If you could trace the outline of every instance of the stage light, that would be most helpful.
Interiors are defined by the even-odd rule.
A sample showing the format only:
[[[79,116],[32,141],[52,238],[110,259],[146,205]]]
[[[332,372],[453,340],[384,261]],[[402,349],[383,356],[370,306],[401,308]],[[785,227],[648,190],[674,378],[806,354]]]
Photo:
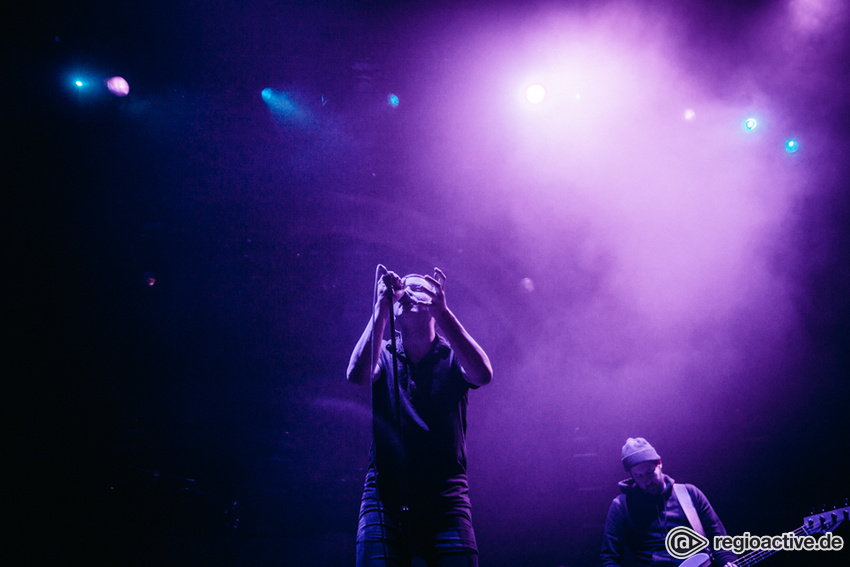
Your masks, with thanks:
[[[757,122],[755,118],[749,118],[745,120],[744,125],[745,128],[750,131],[754,130],[757,126]]]
[[[684,115],[685,120],[692,121],[695,117],[695,111],[692,109],[689,109],[685,110]]]
[[[788,153],[796,153],[799,149],[799,142],[794,139],[788,139],[785,143],[785,151]]]
[[[81,80],[78,79],[74,81],[74,84],[79,88],[81,88],[86,84]]]
[[[292,102],[284,91],[279,91],[269,88],[264,88],[261,92],[261,96],[271,110],[277,114],[283,116],[293,116],[299,114],[299,108]]]
[[[129,86],[126,80],[119,76],[115,76],[108,79],[106,83],[108,90],[115,95],[121,97],[129,95]]]
[[[399,98],[396,94],[390,93],[387,98],[388,104],[393,108],[397,108],[399,105]]]
[[[545,87],[539,84],[533,84],[526,88],[525,95],[529,103],[534,104],[538,104],[542,102],[545,98],[547,93]]]

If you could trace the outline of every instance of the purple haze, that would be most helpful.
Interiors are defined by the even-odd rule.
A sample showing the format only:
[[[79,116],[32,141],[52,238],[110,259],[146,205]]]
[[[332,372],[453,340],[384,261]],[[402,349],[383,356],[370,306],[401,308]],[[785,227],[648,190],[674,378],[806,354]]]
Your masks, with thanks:
[[[457,15],[434,11],[412,35],[417,48],[445,55],[440,63],[419,71],[420,135],[410,136],[410,177],[422,179],[440,205],[430,213],[464,220],[491,238],[458,233],[457,249],[475,241],[476,251],[467,256],[466,283],[480,290],[451,296],[466,325],[492,353],[496,375],[493,385],[472,395],[470,443],[474,488],[481,501],[484,533],[500,533],[495,549],[545,546],[547,537],[559,537],[558,522],[579,522],[591,549],[619,477],[618,450],[627,435],[647,435],[667,447],[671,474],[690,472],[698,483],[711,477],[706,469],[718,445],[747,459],[753,442],[813,394],[795,370],[806,339],[801,320],[808,272],[819,268],[801,228],[811,223],[800,203],[838,188],[844,172],[824,165],[838,161],[841,145],[828,114],[846,106],[847,84],[835,79],[846,44],[847,7],[839,2],[766,3],[741,14],[747,21],[707,20],[669,3],[608,3],[596,9],[484,10]],[[535,107],[524,100],[525,87],[537,81],[547,87],[547,100]],[[500,296],[483,281],[514,281],[510,292]],[[498,529],[508,517],[515,524],[514,542]],[[790,155],[782,147],[791,136],[805,149]],[[718,485],[728,484],[738,468],[719,471]],[[742,123],[755,116],[760,126],[748,132]]]

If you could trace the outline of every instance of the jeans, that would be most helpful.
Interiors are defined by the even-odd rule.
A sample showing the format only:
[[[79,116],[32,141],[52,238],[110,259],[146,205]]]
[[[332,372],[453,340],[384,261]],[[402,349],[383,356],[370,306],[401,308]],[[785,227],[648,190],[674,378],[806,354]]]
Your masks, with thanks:
[[[411,557],[421,557],[429,567],[478,567],[478,554],[469,506],[458,506],[438,511],[424,510],[422,506],[411,505],[407,522],[406,539],[400,531],[399,512],[387,509],[379,498],[374,471],[368,471],[361,504],[357,537],[356,567],[400,567],[409,566]]]

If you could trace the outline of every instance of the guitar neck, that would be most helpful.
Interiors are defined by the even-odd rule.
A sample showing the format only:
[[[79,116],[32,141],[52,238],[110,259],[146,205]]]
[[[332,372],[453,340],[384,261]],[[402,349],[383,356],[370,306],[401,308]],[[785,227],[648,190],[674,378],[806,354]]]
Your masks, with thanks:
[[[739,557],[734,563],[739,567],[750,567],[772,555],[777,553],[778,549],[773,549],[769,550],[755,550],[747,553]],[[797,537],[806,535],[808,534],[804,525],[791,532]]]
[[[839,524],[850,519],[850,506],[846,506],[847,502],[845,498],[845,506],[810,516],[804,519],[804,524],[791,533],[796,537],[819,534],[833,531]],[[739,567],[750,567],[770,556],[776,553],[780,549],[769,549],[763,550],[759,549],[747,553],[739,557],[735,564]]]

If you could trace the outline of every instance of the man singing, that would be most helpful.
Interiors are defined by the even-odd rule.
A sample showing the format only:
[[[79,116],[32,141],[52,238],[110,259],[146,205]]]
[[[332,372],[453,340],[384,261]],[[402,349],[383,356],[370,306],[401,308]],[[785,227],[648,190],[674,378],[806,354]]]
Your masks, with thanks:
[[[376,301],[373,314],[352,353],[346,376],[352,384],[372,386],[372,449],[362,497],[356,542],[358,567],[409,565],[412,557],[421,556],[429,567],[476,567],[479,559],[472,521],[466,469],[466,412],[469,390],[488,384],[492,378],[492,368],[485,352],[466,331],[446,304],[444,273],[436,267],[433,276],[409,275],[402,278],[379,264],[376,276]],[[396,324],[396,341],[381,341],[392,316]]]

